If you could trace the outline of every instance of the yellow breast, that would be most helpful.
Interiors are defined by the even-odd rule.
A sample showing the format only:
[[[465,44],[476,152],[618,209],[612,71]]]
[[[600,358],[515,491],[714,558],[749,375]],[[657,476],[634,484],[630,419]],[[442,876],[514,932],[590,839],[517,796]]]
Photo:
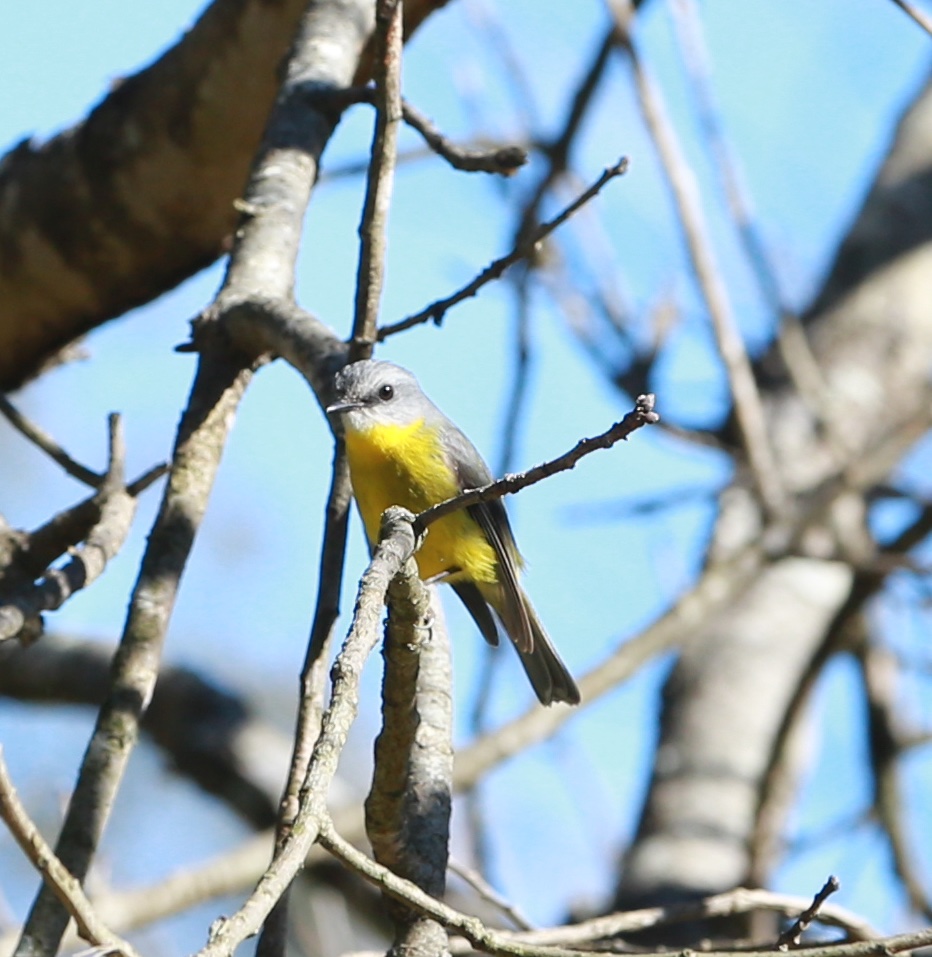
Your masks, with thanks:
[[[460,491],[455,475],[448,466],[435,429],[419,420],[407,426],[380,426],[364,431],[346,431],[346,447],[354,492],[370,543],[377,542],[381,515],[390,505],[398,505],[416,513],[451,497]],[[498,581],[496,556],[477,523],[463,510],[433,522],[422,547],[415,556],[421,578],[428,579],[447,573],[451,577],[493,583]]]

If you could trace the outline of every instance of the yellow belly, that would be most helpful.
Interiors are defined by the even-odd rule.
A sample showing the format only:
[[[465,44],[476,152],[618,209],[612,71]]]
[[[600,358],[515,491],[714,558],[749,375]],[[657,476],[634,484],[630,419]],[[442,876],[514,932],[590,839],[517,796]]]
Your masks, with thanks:
[[[354,492],[370,543],[377,542],[381,515],[387,507],[398,504],[416,514],[460,492],[455,477],[447,467],[435,430],[418,421],[407,427],[391,426],[380,427],[364,432],[346,432],[346,447]],[[448,580],[465,579],[477,582],[497,583],[497,557],[479,526],[464,510],[431,523],[424,543],[415,556],[421,578],[427,580],[443,574],[449,574]]]

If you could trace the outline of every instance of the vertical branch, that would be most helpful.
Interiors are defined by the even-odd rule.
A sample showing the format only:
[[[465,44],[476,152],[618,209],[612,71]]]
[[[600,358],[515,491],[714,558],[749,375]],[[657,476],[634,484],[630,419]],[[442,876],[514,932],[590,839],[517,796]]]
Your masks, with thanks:
[[[242,214],[220,300],[220,305],[251,296],[291,301],[296,260],[307,206],[318,173],[320,156],[341,115],[338,109],[314,106],[323,101],[312,94],[345,88],[352,83],[362,50],[371,33],[371,4],[362,0],[310,3],[300,25],[286,63],[285,79],[250,175],[243,200],[237,205]]]
[[[285,300],[291,299],[299,243],[307,204],[317,175],[320,154],[338,119],[340,113],[316,106],[308,91],[342,89],[352,82],[361,52],[372,30],[371,5],[360,1],[350,16],[344,3],[310,4],[288,57],[285,82],[267,128],[242,204],[242,219],[221,303],[259,294]],[[317,603],[300,681],[300,696],[292,757],[280,804],[274,856],[280,856],[292,834],[299,809],[299,793],[307,775],[312,752],[320,734],[328,645],[337,614],[342,577],[350,496],[349,477],[341,442],[336,446],[321,554]],[[289,886],[283,887],[263,928],[257,951],[259,957],[280,957],[284,954],[287,934]],[[304,372],[313,385],[325,388],[324,375],[320,368]]]
[[[383,726],[375,745],[375,769],[371,791],[365,803],[367,833],[377,861],[439,899],[444,893],[448,851],[453,769],[451,677],[449,646],[438,605],[420,581],[412,559],[388,588],[389,614],[384,645]],[[446,935],[442,926],[388,897],[386,901],[396,929],[393,952],[431,957],[447,951]]]
[[[531,357],[530,314],[531,276],[529,267],[523,264],[512,285],[516,298],[515,335],[513,365],[513,378],[511,392],[507,400],[501,453],[497,466],[496,474],[503,475],[512,470],[514,465],[518,434],[527,400]]]
[[[287,779],[280,803],[275,838],[275,855],[280,855],[293,830],[300,806],[300,790],[306,778],[314,747],[320,734],[328,660],[333,628],[339,614],[339,597],[342,586],[351,489],[344,444],[336,442],[318,577],[318,594],[310,636],[300,679],[300,694],[293,749]],[[257,947],[257,957],[282,957],[286,948],[290,886],[281,895],[265,922]]]
[[[85,879],[138,735],[141,716],[150,702],[158,672],[162,647],[184,567],[202,519],[234,413],[252,373],[243,369],[242,357],[230,354],[220,341],[202,357],[176,443],[171,473],[141,566],[121,641],[113,663],[111,683],[86,752],[54,853],[79,882]],[[31,909],[15,952],[20,957],[49,957],[57,951],[70,917],[49,888],[42,887]]]
[[[377,0],[376,11],[376,118],[364,209],[359,229],[360,248],[350,361],[369,357],[376,337],[379,304],[384,280],[387,223],[393,186],[399,126],[402,118],[401,75],[403,37],[403,0]]]
[[[725,368],[733,398],[735,413],[752,477],[762,504],[772,514],[780,514],[785,499],[769,437],[761,399],[754,375],[704,223],[695,180],[685,160],[673,129],[665,117],[661,97],[643,67],[628,30],[631,6],[624,0],[607,0],[616,21],[618,42],[630,57],[638,100],[644,121],[652,138],[681,222],[689,256],[699,289],[709,313],[720,356]]]
[[[228,957],[244,939],[256,932],[304,863],[308,852],[319,835],[322,822],[327,816],[326,807],[329,789],[350,728],[358,712],[360,675],[366,659],[378,640],[379,629],[387,588],[414,550],[415,539],[410,517],[398,509],[388,509],[383,517],[381,537],[369,566],[360,583],[352,627],[332,669],[332,695],[321,722],[321,731],[313,750],[305,781],[300,793],[300,804],[294,826],[281,849],[260,879],[253,893],[233,915],[214,924],[207,944],[195,957]]]
[[[720,179],[727,205],[761,295],[777,322],[776,343],[789,377],[813,418],[823,429],[827,438],[835,447],[841,461],[846,450],[844,430],[835,426],[834,396],[827,387],[799,317],[787,305],[760,231],[755,223],[752,203],[738,163],[725,135],[713,97],[708,54],[703,37],[696,0],[678,0],[674,5],[674,24],[688,74],[690,89],[697,100],[698,118]]]
[[[401,114],[400,69],[403,39],[402,4],[378,3],[376,11],[376,119],[366,199],[360,230],[361,245],[357,292],[350,361],[369,356],[375,335],[384,268],[385,235],[397,147],[397,135]],[[345,448],[341,439],[336,440],[322,549],[317,603],[300,684],[300,697],[293,753],[282,798],[276,832],[275,856],[280,854],[292,832],[299,808],[300,791],[306,779],[314,746],[319,738],[326,673],[327,649],[338,612],[338,602],[342,582],[351,490]],[[258,957],[282,957],[286,948],[289,889],[281,895],[265,923],[257,950]]]

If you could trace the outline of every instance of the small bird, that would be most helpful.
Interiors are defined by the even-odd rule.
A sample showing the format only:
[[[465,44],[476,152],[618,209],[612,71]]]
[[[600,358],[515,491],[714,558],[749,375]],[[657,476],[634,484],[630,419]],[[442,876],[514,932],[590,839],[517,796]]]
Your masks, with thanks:
[[[429,400],[410,371],[385,361],[364,360],[346,366],[335,376],[335,402],[326,409],[342,422],[353,490],[370,544],[377,543],[382,512],[394,504],[417,514],[465,490],[490,484],[493,475],[466,435]],[[500,499],[469,506],[433,522],[415,558],[421,579],[449,583],[472,616],[487,642],[498,645],[497,619],[514,645],[537,697],[545,706],[558,702],[578,704],[581,696],[574,680],[554,648],[519,581],[521,559],[505,509]]]

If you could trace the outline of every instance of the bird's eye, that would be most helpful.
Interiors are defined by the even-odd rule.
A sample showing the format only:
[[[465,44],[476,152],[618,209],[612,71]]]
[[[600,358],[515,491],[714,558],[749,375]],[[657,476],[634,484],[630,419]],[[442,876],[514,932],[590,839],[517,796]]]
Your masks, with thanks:
[[[394,395],[394,389],[392,385],[386,383],[380,387],[377,394],[380,400],[384,401],[388,401],[392,399]]]

